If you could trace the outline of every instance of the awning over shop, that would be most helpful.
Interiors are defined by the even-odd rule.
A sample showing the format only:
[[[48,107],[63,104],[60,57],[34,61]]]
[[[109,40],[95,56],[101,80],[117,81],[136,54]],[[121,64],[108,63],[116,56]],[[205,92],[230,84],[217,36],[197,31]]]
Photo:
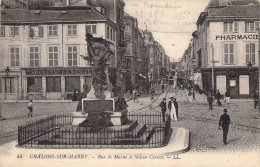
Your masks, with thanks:
[[[194,84],[200,86],[198,87],[202,88],[202,77],[201,73],[194,73]]]

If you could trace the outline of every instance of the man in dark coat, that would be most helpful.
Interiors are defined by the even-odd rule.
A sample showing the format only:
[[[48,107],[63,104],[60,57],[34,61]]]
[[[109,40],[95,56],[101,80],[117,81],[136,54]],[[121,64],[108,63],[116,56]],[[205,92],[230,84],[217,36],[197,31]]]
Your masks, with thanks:
[[[253,96],[254,100],[254,108],[256,109],[257,106],[259,102],[259,97],[258,92],[257,90],[254,94],[254,98]]]
[[[216,97],[217,99],[217,105],[220,106],[222,105],[220,101],[221,94],[220,93],[218,89],[217,91]]]
[[[222,115],[221,116],[219,122],[219,128],[220,130],[222,125],[223,135],[223,141],[226,146],[227,142],[227,136],[229,128],[230,120],[230,118],[228,114],[227,113],[227,109],[225,109],[227,108],[223,109],[224,114]]]
[[[209,110],[212,110],[213,102],[213,98],[210,93],[207,98],[207,99],[209,106]]]
[[[162,113],[163,117],[163,122],[165,122],[165,115],[167,107],[166,104],[166,98],[163,98],[163,99],[159,105],[161,108]]]
[[[173,102],[175,109],[177,118],[175,119],[178,119],[178,104],[176,100],[177,99],[173,97],[169,98],[171,99],[171,102],[170,100],[168,104],[168,108],[171,112],[172,104]]]

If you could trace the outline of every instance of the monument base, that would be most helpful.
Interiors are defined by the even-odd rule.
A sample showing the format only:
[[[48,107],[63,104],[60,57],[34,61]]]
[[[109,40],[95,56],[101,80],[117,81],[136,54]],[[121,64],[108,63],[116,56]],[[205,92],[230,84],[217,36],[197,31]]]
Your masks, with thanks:
[[[122,111],[116,111],[111,114],[111,121],[114,126],[117,126],[126,124],[128,122],[127,115],[128,110],[126,109]]]

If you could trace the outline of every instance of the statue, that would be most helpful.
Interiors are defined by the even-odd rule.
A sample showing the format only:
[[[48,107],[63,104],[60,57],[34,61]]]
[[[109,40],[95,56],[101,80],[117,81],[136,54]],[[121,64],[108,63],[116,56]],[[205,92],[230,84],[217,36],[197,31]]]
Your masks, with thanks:
[[[83,59],[93,63],[92,72],[92,86],[91,91],[93,88],[94,92],[94,93],[96,99],[103,99],[103,101],[106,97],[105,92],[110,92],[112,89],[112,85],[109,80],[108,66],[107,63],[109,62],[110,58],[114,53],[110,50],[109,43],[109,42],[101,38],[95,38],[91,35],[87,33],[87,40],[89,56],[81,56]],[[93,93],[93,92],[89,91],[92,93]]]

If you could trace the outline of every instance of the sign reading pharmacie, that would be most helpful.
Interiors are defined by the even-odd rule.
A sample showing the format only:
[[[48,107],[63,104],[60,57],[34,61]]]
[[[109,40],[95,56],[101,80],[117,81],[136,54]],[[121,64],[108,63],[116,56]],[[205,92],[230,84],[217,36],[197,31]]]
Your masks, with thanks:
[[[257,34],[246,34],[240,35],[242,34],[237,34],[235,35],[216,35],[215,40],[257,40],[259,38]]]
[[[74,68],[76,69],[70,68],[53,68],[55,69],[48,68],[29,68],[25,69],[26,73],[26,75],[91,75],[92,71],[93,70],[89,67],[85,68]]]

